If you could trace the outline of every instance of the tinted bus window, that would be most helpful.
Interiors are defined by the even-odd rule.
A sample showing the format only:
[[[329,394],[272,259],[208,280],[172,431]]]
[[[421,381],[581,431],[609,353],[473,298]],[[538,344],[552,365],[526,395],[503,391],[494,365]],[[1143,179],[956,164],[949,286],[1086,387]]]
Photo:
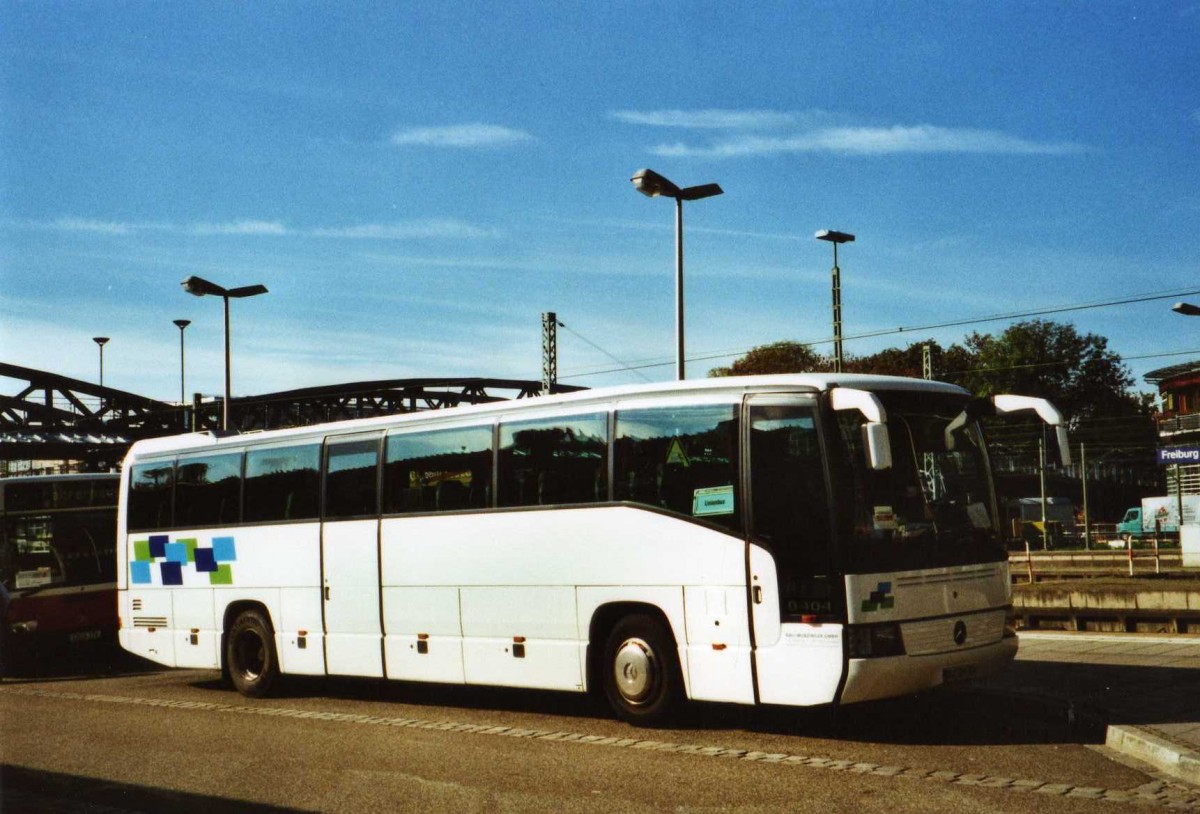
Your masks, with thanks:
[[[320,445],[313,444],[304,446],[248,450],[246,454],[244,489],[244,521],[248,523],[316,519],[319,515],[319,479]]]
[[[607,415],[597,415],[500,424],[499,485],[499,506],[530,506],[607,501]]]
[[[130,479],[127,515],[127,525],[129,530],[152,530],[170,528],[172,520],[171,512],[172,502],[173,472],[173,462],[157,462],[133,466]]]
[[[177,461],[175,491],[175,526],[183,528],[237,524],[240,520],[241,465],[243,455],[239,452],[218,455],[182,456]]]
[[[755,540],[769,549],[775,559],[782,611],[786,615],[834,611],[833,591],[827,579],[831,569],[831,523],[823,460],[813,408],[795,405],[754,405],[750,412],[750,453],[753,529]]]
[[[55,482],[36,482],[27,484],[11,483],[6,485],[4,506],[6,511],[33,511],[53,508],[55,504],[54,498]]]
[[[325,491],[325,518],[341,518],[370,516],[378,513],[377,487],[378,483],[377,469],[379,444],[377,439],[330,443],[327,448]]]
[[[616,499],[645,504],[736,529],[740,527],[741,511],[737,480],[737,431],[736,408],[731,404],[619,410],[616,419],[614,495]]]
[[[487,508],[491,502],[492,456],[492,431],[489,426],[391,435],[387,438],[384,513],[428,512]]]

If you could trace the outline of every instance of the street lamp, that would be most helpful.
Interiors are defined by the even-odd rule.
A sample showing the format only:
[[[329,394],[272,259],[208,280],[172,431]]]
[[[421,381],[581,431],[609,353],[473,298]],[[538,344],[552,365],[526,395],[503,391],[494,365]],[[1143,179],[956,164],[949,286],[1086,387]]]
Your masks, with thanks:
[[[93,337],[93,341],[98,345],[99,353],[99,385],[102,392],[104,385],[104,345],[110,341],[110,337]],[[103,394],[101,391],[99,405],[100,403],[99,411],[103,412],[104,401]]]
[[[1172,310],[1182,315],[1189,316],[1200,316],[1200,307],[1187,302],[1180,302],[1172,305]]]
[[[855,241],[855,235],[832,230],[822,230],[815,233],[815,239],[831,242],[833,246],[832,291],[833,324],[834,336],[834,372],[841,372],[843,367],[841,295],[840,269],[838,265],[838,245]]]
[[[722,194],[723,190],[717,183],[681,188],[666,178],[650,169],[641,169],[630,178],[636,190],[649,197],[667,197],[674,198],[676,202],[675,232],[676,236],[676,361],[677,380],[685,379],[684,342],[683,250],[683,239],[682,202],[697,200]]]
[[[185,365],[184,331],[192,322],[186,319],[176,319],[172,321],[180,329],[180,357],[181,379],[181,408],[186,407]],[[186,412],[184,412],[184,424],[186,430]]]
[[[229,302],[230,298],[243,298],[268,293],[267,287],[259,284],[228,289],[199,277],[192,276],[180,283],[185,291],[196,296],[214,295],[222,297],[224,304],[225,368],[225,379],[224,400],[222,414],[222,430],[229,430],[229,408],[231,396],[231,367]]]

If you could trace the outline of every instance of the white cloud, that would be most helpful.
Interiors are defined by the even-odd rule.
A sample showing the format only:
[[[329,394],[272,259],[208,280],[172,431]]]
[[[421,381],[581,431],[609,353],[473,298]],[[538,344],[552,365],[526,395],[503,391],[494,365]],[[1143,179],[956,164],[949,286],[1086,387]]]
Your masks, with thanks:
[[[213,224],[203,223],[194,225],[190,230],[193,234],[208,235],[259,235],[276,236],[289,234],[289,231],[282,223],[275,221],[244,220],[230,223]]]
[[[948,128],[932,125],[898,126],[887,127],[840,127],[819,129],[794,135],[774,137],[745,136],[723,140],[704,146],[691,145],[680,142],[658,145],[651,150],[655,155],[673,157],[723,158],[778,155],[792,153],[823,152],[863,155],[956,153],[1037,155],[1059,155],[1083,152],[1088,149],[1083,145],[1067,142],[1036,142],[996,131],[967,128]]]
[[[742,110],[712,109],[692,110],[667,109],[652,111],[637,111],[627,110],[615,111],[610,114],[612,118],[626,123],[659,127],[671,127],[697,129],[766,129],[777,128],[796,124],[802,117],[796,114],[777,111],[756,109]],[[805,114],[804,118],[821,114]]]
[[[452,219],[422,219],[384,224],[364,224],[340,227],[315,227],[308,229],[294,229],[281,222],[250,219],[220,223],[200,222],[184,226],[158,222],[117,222],[75,217],[65,217],[49,222],[27,221],[7,223],[27,228],[44,229],[124,236],[146,231],[155,231],[198,236],[287,236],[354,239],[396,240],[431,238],[470,239],[497,237],[499,233],[495,230]]]
[[[497,236],[495,230],[486,229],[460,221],[431,219],[385,224],[367,224],[338,228],[318,228],[311,231],[310,235],[318,237],[357,239],[399,240],[423,238],[438,238],[471,239]]]
[[[391,144],[399,146],[425,146],[463,148],[508,146],[537,140],[530,133],[498,125],[478,123],[447,126],[412,128],[398,130],[390,137]]]
[[[126,223],[71,217],[73,218],[61,218],[48,224],[36,224],[36,225],[68,231],[87,232],[118,235],[128,234],[136,227]]]

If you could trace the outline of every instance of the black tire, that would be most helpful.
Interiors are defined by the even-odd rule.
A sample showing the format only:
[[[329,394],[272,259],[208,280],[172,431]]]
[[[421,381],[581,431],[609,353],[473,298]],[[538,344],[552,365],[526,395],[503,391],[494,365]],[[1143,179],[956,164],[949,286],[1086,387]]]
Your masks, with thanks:
[[[675,642],[668,629],[655,617],[643,613],[622,618],[607,637],[602,665],[602,685],[609,704],[619,718],[634,725],[649,726],[666,722],[676,712],[682,697],[682,683]]]
[[[225,664],[232,682],[236,690],[247,697],[259,698],[267,696],[279,675],[278,661],[275,648],[273,630],[266,615],[260,610],[247,610],[239,614],[226,636]]]

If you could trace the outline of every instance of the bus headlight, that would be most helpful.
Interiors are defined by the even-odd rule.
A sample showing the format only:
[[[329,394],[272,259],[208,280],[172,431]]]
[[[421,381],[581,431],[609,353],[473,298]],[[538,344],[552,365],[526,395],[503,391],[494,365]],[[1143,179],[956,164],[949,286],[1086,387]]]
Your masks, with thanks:
[[[35,632],[38,627],[38,620],[27,620],[11,623],[10,630],[15,634],[26,634]]]
[[[880,624],[848,626],[847,630],[848,636],[848,654],[850,658],[872,658],[905,655],[905,650],[899,623],[884,623]]]

